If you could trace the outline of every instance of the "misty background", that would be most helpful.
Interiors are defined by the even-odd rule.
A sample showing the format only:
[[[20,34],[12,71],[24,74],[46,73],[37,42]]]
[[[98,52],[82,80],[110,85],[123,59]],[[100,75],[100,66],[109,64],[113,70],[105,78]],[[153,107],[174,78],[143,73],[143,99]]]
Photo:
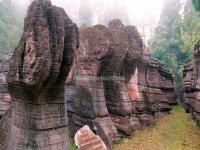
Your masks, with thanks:
[[[113,19],[120,19],[125,25],[135,25],[139,31],[145,43],[149,48],[152,57],[162,62],[167,69],[173,74],[176,88],[179,91],[183,90],[183,75],[182,71],[185,63],[191,56],[195,44],[200,38],[200,16],[199,12],[196,12],[192,6],[192,0],[119,0],[52,0],[52,4],[62,7],[74,22],[79,26],[83,24],[91,25],[102,24],[107,26],[109,21]],[[28,7],[32,0],[0,0],[0,59],[4,58],[8,56],[8,53],[12,53],[13,49],[17,46],[23,30],[23,23]]]
[[[125,24],[129,24],[137,26],[139,31],[145,42],[153,36],[154,30],[158,24],[163,5],[164,5],[164,0],[153,0],[153,2],[148,0],[93,0],[52,0],[52,3],[65,9],[70,18],[79,25],[86,24],[90,25],[99,24],[107,25],[109,21],[116,18],[121,20]],[[0,0],[1,1],[11,1],[11,3],[15,5],[19,14],[24,17],[26,14],[27,9],[32,0]]]
[[[160,19],[160,15],[162,12],[163,5],[168,1],[164,0],[152,0],[154,1],[146,0],[91,0],[51,0],[53,4],[64,8],[66,12],[75,23],[79,26],[83,24],[91,25],[98,24],[108,25],[108,22],[113,19],[120,19],[124,24],[128,25],[135,25],[138,29],[143,39],[146,43],[153,35],[156,27]],[[16,7],[16,11],[19,15],[19,19],[23,18],[26,14],[28,7],[33,0],[0,0],[1,1],[9,1]],[[182,7],[184,5],[186,0],[181,0]],[[167,0],[170,1],[172,0]]]

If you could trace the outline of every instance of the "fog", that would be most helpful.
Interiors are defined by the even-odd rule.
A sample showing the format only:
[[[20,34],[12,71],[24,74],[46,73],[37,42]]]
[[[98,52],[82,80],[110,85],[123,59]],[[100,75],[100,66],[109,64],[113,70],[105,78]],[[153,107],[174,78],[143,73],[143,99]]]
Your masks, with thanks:
[[[124,24],[129,24],[137,26],[137,27],[141,34],[145,42],[146,41],[153,36],[155,27],[157,26],[164,2],[164,0],[51,0],[53,4],[61,7],[64,8],[67,13],[71,18],[74,22],[76,22],[79,26],[83,24],[93,25],[96,24],[102,24],[107,25],[110,20],[115,19],[121,19]],[[15,5],[19,6],[20,11],[24,10],[25,11],[32,0],[11,0]]]
[[[145,42],[146,41],[152,36],[152,35],[157,24],[158,23],[161,12],[163,6],[164,0],[52,0],[53,4],[63,7],[72,19],[79,25],[86,23],[89,24],[102,24],[107,25],[110,20],[115,19],[117,18],[122,20],[124,24],[129,24],[137,26]]]

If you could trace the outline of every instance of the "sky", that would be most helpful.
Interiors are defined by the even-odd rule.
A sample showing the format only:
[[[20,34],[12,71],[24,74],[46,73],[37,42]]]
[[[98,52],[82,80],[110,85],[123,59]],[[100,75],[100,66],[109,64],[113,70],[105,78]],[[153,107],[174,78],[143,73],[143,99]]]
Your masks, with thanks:
[[[143,40],[147,42],[150,37],[151,37],[153,32],[159,21],[160,16],[162,9],[164,1],[165,0],[92,0],[90,1],[96,4],[98,4],[92,7],[97,7],[99,2],[99,1],[104,4],[104,7],[109,7],[110,5],[114,5],[118,3],[123,6],[127,13],[129,21],[128,25],[129,24],[137,26],[137,27],[141,34],[143,38]],[[78,22],[78,13],[81,0],[52,0],[53,4],[63,7],[64,7],[68,15],[76,22]],[[103,23],[96,20],[95,19],[94,24],[101,24]],[[116,18],[111,18],[113,19],[117,19],[117,15]]]
[[[103,18],[108,17],[107,19],[117,19],[118,15],[121,13],[120,11],[124,11],[125,12],[128,19],[128,22],[124,22],[125,24],[134,25],[137,27],[144,41],[146,42],[151,38],[158,23],[163,6],[165,0],[51,0],[53,4],[64,8],[66,12],[74,22],[76,22],[79,26],[81,25],[79,17],[80,6],[81,2],[84,3],[84,1],[89,1],[89,6],[90,4],[95,15],[93,22],[93,24],[102,24],[107,25],[106,23],[101,21],[100,17]],[[119,12],[117,13],[113,16],[109,18],[109,15],[105,10],[109,11],[108,10],[112,7],[112,11],[118,11],[117,4],[123,7],[121,8],[125,10],[119,10]],[[29,1],[33,1],[31,0],[12,0],[14,4],[22,5],[26,5],[25,7],[27,7]],[[186,1],[184,0],[179,0],[182,1]],[[116,10],[115,8],[116,5]],[[104,9],[101,8],[103,7]],[[100,8],[102,9],[97,9]]]
[[[127,10],[129,17],[131,21],[137,20],[141,20],[143,18],[154,17],[152,18],[156,20],[157,23],[159,19],[159,18],[163,5],[164,0],[98,0],[106,4],[107,5],[118,2],[124,3],[123,4]],[[73,4],[75,7],[79,5],[81,0],[52,0],[53,4],[54,4],[58,5],[62,7],[63,5],[63,3],[71,5]],[[95,1],[99,1],[97,0],[92,0]]]

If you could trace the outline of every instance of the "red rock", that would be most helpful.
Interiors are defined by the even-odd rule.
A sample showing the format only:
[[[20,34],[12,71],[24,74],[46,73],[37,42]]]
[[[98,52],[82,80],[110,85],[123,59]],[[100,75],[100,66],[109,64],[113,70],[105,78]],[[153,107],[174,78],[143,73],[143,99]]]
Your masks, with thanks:
[[[0,150],[7,150],[21,149],[41,150],[53,149],[60,150],[65,150],[69,149],[68,126],[67,112],[66,110],[64,98],[64,87],[66,76],[69,72],[74,58],[74,52],[78,46],[77,29],[76,25],[72,22],[63,9],[52,5],[49,0],[34,0],[30,6],[24,24],[24,31],[21,39],[17,47],[14,51],[11,61],[10,68],[8,75],[8,89],[11,95],[12,102],[10,109],[2,119],[0,127],[0,134],[3,140],[0,143]]]
[[[78,150],[107,150],[107,148],[103,141],[102,140],[98,135],[95,135],[89,127],[89,125],[88,127],[87,125],[83,127],[76,132],[74,139],[75,139],[75,143],[78,148]]]
[[[200,88],[200,74],[199,70],[200,62],[199,56],[200,56],[199,48],[200,46],[200,42],[199,42],[194,46],[193,59],[192,57],[189,59],[184,67],[183,75],[184,77],[184,90],[183,101],[184,107],[186,110],[186,112],[191,112],[191,115],[192,113],[194,119],[198,122],[200,122],[200,100],[199,96],[200,96],[199,92]]]

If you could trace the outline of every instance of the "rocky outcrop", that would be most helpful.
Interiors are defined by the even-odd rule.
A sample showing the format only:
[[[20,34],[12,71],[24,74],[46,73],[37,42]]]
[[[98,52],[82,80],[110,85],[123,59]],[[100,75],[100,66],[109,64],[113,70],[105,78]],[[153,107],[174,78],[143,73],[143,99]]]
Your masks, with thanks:
[[[186,111],[186,112],[190,112],[191,106],[191,105],[195,100],[196,91],[194,77],[194,65],[191,58],[186,62],[186,63],[184,67],[183,73],[184,81],[184,90],[183,101],[183,105]]]
[[[141,126],[136,111],[134,101],[140,98],[139,88],[137,82],[137,67],[136,63],[138,63],[141,57],[143,44],[141,38],[139,40],[135,27],[131,26],[127,26],[127,27],[122,24],[120,20],[114,20],[109,23],[108,30],[110,37],[110,48],[109,55],[105,56],[102,65],[102,70],[103,76],[111,80],[104,80],[105,94],[106,101],[108,110],[111,116],[113,122],[117,128],[119,132],[126,135],[130,135],[135,129]]]
[[[167,97],[166,99],[166,95],[161,91],[162,86],[166,86],[164,85],[162,85],[161,76],[159,72],[160,64],[159,62],[153,59],[152,58],[149,62],[149,67],[147,67],[147,69],[146,80],[148,84],[147,87],[147,92],[150,97],[149,98],[154,105],[154,110],[157,112],[168,112],[170,109],[169,103]]]
[[[80,38],[79,32],[76,26],[61,8],[53,6],[49,0],[34,0],[30,7],[25,21],[24,32],[20,41],[12,56],[9,74],[8,75],[8,89],[11,95],[12,103],[9,109],[2,119],[0,125],[0,131],[3,141],[0,141],[0,149],[28,149],[39,150],[56,149],[60,150],[69,149],[68,128],[71,136],[77,135],[76,132],[85,125],[88,125],[92,131],[100,137],[109,148],[113,142],[118,141],[120,136],[131,135],[135,130],[140,128],[145,125],[151,125],[155,123],[154,114],[158,112],[169,112],[171,104],[174,104],[173,85],[172,76],[162,67],[160,63],[151,58],[147,46],[146,48],[135,26],[124,26],[120,20],[114,20],[110,22],[108,28],[104,26],[100,25],[89,27],[84,26],[80,28]],[[91,142],[99,143],[99,139]],[[79,45],[79,37],[80,39],[80,48]],[[2,84],[6,85],[3,80]]]
[[[173,80],[172,76],[163,66],[159,61],[152,58],[150,54],[149,50],[146,46],[143,53],[143,59],[145,60],[146,66],[145,71],[146,89],[144,93],[148,98],[150,101],[147,105],[148,110],[153,113],[165,112],[169,112],[171,109],[170,104],[171,106],[172,100],[176,105],[176,99],[173,84]]]
[[[73,73],[76,80],[71,82],[67,83],[66,88],[66,97],[68,110],[69,122],[69,127],[72,135],[76,134],[76,131],[85,125],[89,125],[91,129],[103,139],[107,146],[110,146],[112,142],[113,142],[119,138],[117,130],[112,122],[110,115],[107,110],[104,92],[104,88],[103,81],[101,74],[101,64],[102,60],[109,51],[109,35],[107,29],[101,25],[97,25],[93,27],[82,27],[80,30],[80,47],[77,52],[77,58],[75,64],[73,68]]]
[[[193,56],[189,59],[184,67],[183,76],[184,74],[184,89],[185,89],[183,101],[184,102],[184,106],[186,110],[186,112],[190,112],[199,125],[200,121],[200,100],[199,96],[200,92],[200,70],[199,72],[200,64],[200,58],[199,60],[200,54],[200,42],[199,42],[195,45],[194,49]]]
[[[162,68],[160,63],[152,59],[137,30],[134,26],[124,26],[120,20],[114,20],[109,23],[108,29],[104,26],[100,25],[89,27],[84,26],[80,28],[80,46],[77,52],[76,59],[65,87],[66,91],[66,97],[69,120],[69,127],[73,136],[76,132],[76,131],[85,125],[87,125],[97,134],[103,139],[107,146],[120,137],[118,135],[131,135],[133,131],[140,128],[144,125],[151,125],[155,123],[154,116],[155,113],[161,111],[168,112],[170,109],[170,103],[167,96],[171,97],[172,79],[170,74]],[[167,86],[165,91],[162,86]]]
[[[160,84],[161,88],[161,90],[165,95],[170,106],[177,105],[176,94],[174,90],[173,79],[172,74],[161,65],[159,68],[159,72],[161,76]]]
[[[11,62],[7,59],[3,60],[0,60],[0,118],[4,115],[9,108],[10,107],[11,99],[9,92],[8,94],[7,85],[7,76],[9,69],[9,62]]]
[[[12,100],[10,109],[2,119],[0,125],[0,133],[1,137],[0,146],[0,150],[37,150],[46,150],[48,149],[65,150],[69,149],[68,128],[67,112],[64,97],[64,86],[66,77],[71,68],[74,56],[74,52],[78,46],[78,31],[76,25],[72,22],[63,9],[52,5],[49,0],[34,0],[30,6],[27,15],[25,19],[24,30],[22,37],[17,47],[14,51],[11,61],[10,68],[8,75],[8,89],[11,95]]]

